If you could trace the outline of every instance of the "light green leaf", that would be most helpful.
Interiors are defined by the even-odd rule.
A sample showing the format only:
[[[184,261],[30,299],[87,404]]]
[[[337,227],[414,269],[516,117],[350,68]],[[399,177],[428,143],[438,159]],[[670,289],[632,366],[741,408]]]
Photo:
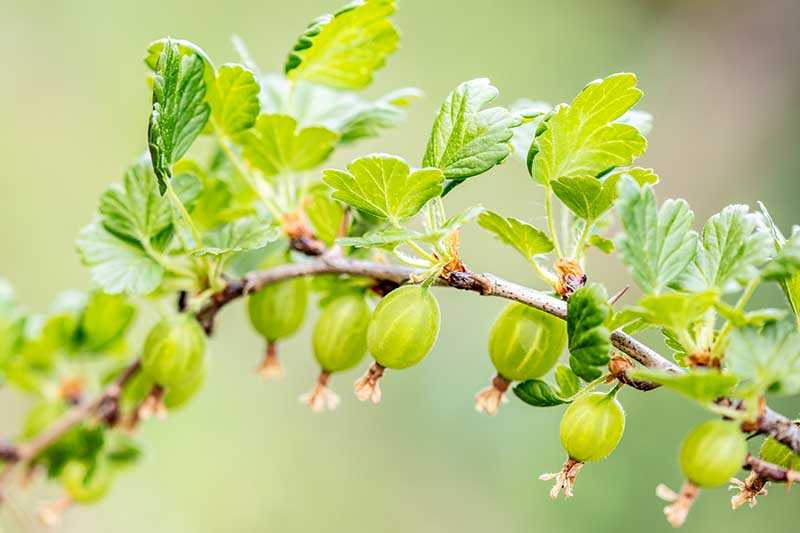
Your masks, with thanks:
[[[594,283],[578,289],[570,298],[567,305],[567,320],[568,346],[570,354],[570,366],[576,375],[587,381],[591,381],[602,375],[600,368],[608,364],[609,358],[608,354],[611,348],[609,329],[605,328],[605,323],[611,311],[606,291],[601,285]]]
[[[485,77],[461,83],[454,91],[450,93],[440,108],[434,123],[423,160],[423,166],[440,168],[448,180],[454,180],[448,184],[448,189],[468,178],[484,172],[506,159],[511,149],[509,144],[513,134],[513,129],[522,123],[521,118],[500,107],[481,109],[497,97],[498,91]]]
[[[649,185],[639,188],[631,179],[623,179],[619,186],[620,195],[619,212],[624,232],[619,239],[618,244],[623,260],[631,269],[637,284],[646,293],[660,293],[687,269],[696,252],[697,234],[690,230],[694,215],[684,200],[668,200],[657,210],[655,194]]]
[[[628,165],[645,151],[647,143],[643,136],[635,127],[615,122],[640,99],[642,93],[636,86],[636,76],[628,73],[613,74],[603,80],[596,80],[586,86],[570,105],[562,104],[556,107],[547,121],[545,131],[535,138],[528,155],[529,169],[533,178],[547,188],[552,180],[565,177],[584,176],[596,176],[613,167]]]
[[[690,325],[702,319],[707,311],[718,302],[719,296],[718,292],[713,289],[698,293],[684,293],[674,292],[646,295],[640,300],[638,310],[639,316],[649,324],[666,328],[676,332],[684,332],[688,330]]]
[[[219,129],[222,134],[233,137],[253,126],[260,111],[259,95],[260,91],[260,86],[253,72],[239,64],[225,64],[218,69],[214,86],[208,93],[208,100],[211,106],[211,119],[215,128]]]
[[[167,180],[172,176],[171,165],[183,156],[203,129],[210,115],[210,108],[205,100],[206,86],[204,79],[204,61],[198,54],[182,55],[178,43],[167,40],[160,55],[154,77],[153,96],[153,105],[149,123],[148,140],[153,168],[158,181],[161,194],[165,193]]]
[[[750,311],[745,311],[732,306],[724,302],[720,301],[716,303],[716,308],[720,316],[731,322],[734,327],[741,328],[748,326],[755,326],[760,327],[768,323],[782,320],[788,313],[786,309],[767,308]]]
[[[553,390],[549,384],[539,379],[532,379],[517,384],[513,389],[516,396],[526,403],[536,407],[550,407],[569,403],[569,400],[563,398]]]
[[[800,331],[787,322],[766,324],[763,328],[749,327],[735,330],[730,336],[728,346],[725,353],[725,363],[727,368],[748,383],[749,387],[758,393],[769,392],[790,395],[800,393]]]
[[[122,337],[131,325],[135,315],[136,309],[123,295],[113,295],[94,290],[87,302],[80,319],[80,344],[83,349],[90,352],[101,352],[109,348]]]
[[[636,182],[640,187],[646,185],[656,185],[659,181],[659,177],[652,168],[632,167],[618,167],[603,176],[608,179],[614,176],[626,177],[626,176]]]
[[[772,281],[785,282],[800,273],[800,227],[795,227],[793,233],[790,238],[783,243],[775,256],[767,263],[762,271],[762,275],[764,279]]]
[[[323,241],[326,245],[331,246],[334,242],[342,228],[343,219],[345,211],[342,205],[331,197],[331,192],[329,188],[323,184],[319,184],[319,186],[313,188],[310,194],[305,199],[303,204],[304,210],[310,221],[314,230],[316,237]]]
[[[87,226],[79,233],[76,244],[83,263],[89,267],[93,282],[107,293],[114,294],[124,293],[131,294],[147,294],[158,288],[164,274],[164,269],[139,246],[123,240],[106,231],[98,221]]]
[[[545,233],[524,222],[512,217],[506,218],[492,211],[486,211],[478,217],[478,225],[491,232],[502,242],[514,248],[528,260],[532,260],[535,256],[548,253],[553,250],[554,246],[552,242]]]
[[[653,116],[648,112],[640,110],[629,110],[616,120],[615,123],[629,125],[637,129],[645,138],[652,131],[653,123]]]
[[[697,246],[696,256],[676,285],[683,290],[700,291],[711,288],[717,288],[726,293],[739,289],[741,282],[745,282],[757,275],[756,267],[768,260],[770,252],[767,234],[758,227],[758,218],[744,205],[731,205],[709,219],[703,229],[702,239]]]
[[[330,156],[338,140],[337,134],[323,127],[309,127],[298,130],[296,120],[288,115],[274,114],[263,114],[257,117],[256,126],[242,135],[243,157],[267,177],[272,177],[283,173],[307,170],[317,167]]]
[[[548,114],[552,109],[552,105],[545,102],[530,100],[522,97],[509,107],[510,111],[518,116],[522,118],[522,124],[512,130],[513,134],[511,141],[514,153],[523,163],[527,163],[527,156],[532,142],[537,131]]]
[[[736,385],[738,381],[736,375],[726,372],[720,372],[712,370],[694,370],[680,374],[669,373],[652,369],[637,368],[628,372],[628,375],[635,379],[654,382],[680,393],[689,398],[702,403],[710,403],[721,397],[728,395]]]
[[[588,241],[588,245],[595,247],[605,254],[609,254],[613,252],[615,248],[613,241],[596,234],[594,234],[589,237]]]
[[[441,194],[443,183],[443,174],[438,168],[423,168],[411,172],[407,163],[399,157],[385,154],[373,154],[355,160],[348,165],[348,171],[328,169],[323,171],[323,181],[334,189],[333,197],[375,216],[391,220],[395,222],[414,216],[429,200]]]
[[[279,237],[280,233],[278,228],[271,225],[269,220],[253,217],[239,219],[224,225],[208,233],[204,237],[203,247],[195,251],[192,255],[201,256],[207,255],[216,256],[224,256],[240,252],[262,248]]]
[[[800,272],[780,281],[778,281],[794,313],[798,328],[800,328]],[[763,203],[759,202],[760,209],[762,218],[772,239],[772,242],[776,252],[780,253],[786,241],[782,233],[773,220],[766,207]],[[795,229],[792,234],[797,234],[799,230]]]
[[[365,100],[355,92],[339,90],[302,81],[292,85],[284,76],[268,75],[263,79],[262,112],[267,113],[286,113],[296,118],[299,127],[322,126],[339,134],[339,144],[351,144],[359,140],[379,136],[380,130],[399,126],[407,117],[406,108],[424,94],[417,88],[403,88],[393,91],[374,101]]]
[[[556,366],[555,373],[555,378],[559,388],[560,396],[564,398],[568,398],[573,396],[579,392],[580,388],[580,382],[578,376],[568,367],[560,364]]]
[[[614,175],[602,180],[589,176],[562,177],[550,182],[553,191],[566,207],[578,217],[591,223],[599,218],[612,207],[617,197],[617,186],[620,175]]]
[[[394,0],[356,0],[332,15],[324,15],[314,20],[300,37],[288,57],[284,69],[288,77],[293,80],[304,80],[345,89],[360,89],[370,84],[374,71],[384,66],[387,57],[396,50],[400,36],[389,18],[395,11]]]
[[[129,238],[139,242],[146,242],[168,228],[172,222],[172,213],[168,201],[160,195],[156,187],[157,181],[148,160],[142,159],[130,167],[124,177],[122,184],[114,184],[101,195],[99,209],[104,227],[117,235]]]
[[[405,228],[387,227],[366,232],[364,235],[337,239],[338,244],[345,247],[370,248],[375,247],[393,250],[404,242],[410,240],[415,240],[423,236],[418,232]]]

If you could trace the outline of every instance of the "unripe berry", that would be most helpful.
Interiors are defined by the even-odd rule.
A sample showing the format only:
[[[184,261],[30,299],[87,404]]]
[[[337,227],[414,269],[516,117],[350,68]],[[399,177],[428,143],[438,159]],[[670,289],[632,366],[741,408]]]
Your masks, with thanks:
[[[301,277],[291,279],[268,285],[248,297],[248,308],[250,320],[254,328],[270,343],[291,336],[301,327],[305,317],[308,298],[308,284],[306,279]]]
[[[85,504],[93,503],[104,497],[110,488],[113,480],[113,472],[107,461],[99,458],[91,467],[82,461],[71,460],[64,466],[60,478],[61,482],[69,497],[73,502]]]
[[[440,312],[438,302],[428,288],[415,285],[407,285],[394,290],[379,302],[374,312],[368,328],[367,347],[377,363],[386,368],[401,369],[410,367],[420,362],[432,350],[437,338],[440,325]]]
[[[497,318],[491,330],[489,338],[489,354],[493,364],[500,375],[510,381],[522,381],[540,377],[551,369],[563,351],[566,344],[567,335],[564,321],[552,315],[526,305],[514,302],[508,305]]]
[[[560,426],[560,438],[562,445],[571,459],[581,462],[597,461],[605,458],[614,450],[620,441],[624,432],[625,424],[625,415],[622,406],[612,395],[600,393],[591,393],[576,400],[567,408],[562,418]]]
[[[358,364],[366,353],[367,347],[367,331],[370,320],[371,310],[363,294],[348,293],[337,297],[324,307],[314,328],[312,341],[315,357],[323,371],[328,373],[339,372],[350,369]]]
[[[145,341],[142,356],[142,370],[148,374],[156,383],[167,388],[184,384],[192,380],[203,369],[206,342],[206,338],[202,329],[193,317],[186,315],[181,315],[161,320],[150,332]]]
[[[741,468],[747,453],[747,443],[738,425],[734,422],[719,420],[709,420],[694,428],[683,441],[680,452],[680,462],[683,473],[690,482],[699,488],[715,488],[726,484],[737,472]]]

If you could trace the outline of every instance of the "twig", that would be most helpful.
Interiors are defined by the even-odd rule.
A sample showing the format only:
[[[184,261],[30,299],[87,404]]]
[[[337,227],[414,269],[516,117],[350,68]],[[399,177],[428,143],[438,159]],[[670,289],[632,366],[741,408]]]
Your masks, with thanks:
[[[761,477],[774,482],[780,482],[791,483],[800,481],[800,472],[784,468],[774,464],[770,463],[748,453],[743,469],[747,470],[751,470]]]
[[[419,271],[403,266],[371,262],[326,253],[303,262],[283,265],[250,274],[241,279],[231,280],[223,290],[213,295],[196,316],[207,332],[212,331],[215,317],[225,305],[250,292],[255,291],[268,284],[296,277],[331,273],[367,277],[380,282],[403,284]],[[508,281],[488,273],[480,274],[467,271],[453,273],[446,279],[438,279],[434,285],[455,288],[519,302],[549,313],[562,319],[566,318],[567,308],[565,302],[536,290]],[[676,374],[685,372],[682,368],[662,356],[657,352],[621,330],[614,330],[609,337],[614,347],[644,366]],[[767,434],[800,453],[800,429],[788,418],[767,407],[757,421],[757,431]],[[653,390],[649,383],[637,383],[639,390]]]

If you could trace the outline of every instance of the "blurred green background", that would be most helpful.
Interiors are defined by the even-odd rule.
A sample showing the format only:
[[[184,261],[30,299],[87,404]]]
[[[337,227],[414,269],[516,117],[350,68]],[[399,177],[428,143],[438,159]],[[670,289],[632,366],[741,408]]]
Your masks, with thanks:
[[[97,507],[72,511],[64,520],[63,531],[97,532],[338,531],[426,532],[451,531],[668,531],[653,489],[660,481],[678,489],[677,447],[684,433],[706,414],[666,392],[621,394],[629,416],[625,439],[610,459],[583,469],[573,500],[551,502],[538,473],[557,471],[563,461],[557,431],[560,409],[535,410],[512,400],[495,419],[475,414],[471,397],[491,376],[485,349],[487,330],[503,302],[454,291],[439,291],[444,320],[437,348],[421,365],[403,373],[388,373],[381,407],[359,404],[349,391],[357,373],[334,377],[333,386],[344,398],[338,412],[313,416],[296,398],[311,385],[316,372],[310,356],[309,327],[284,347],[287,380],[265,386],[251,373],[263,347],[247,325],[240,303],[226,310],[212,344],[214,372],[200,399],[165,423],[149,423],[143,431],[149,445],[142,465],[119,479],[110,497]],[[501,104],[525,97],[555,102],[568,100],[588,81],[622,69],[637,72],[646,95],[640,106],[656,115],[645,162],[661,174],[660,197],[684,195],[702,219],[729,203],[765,201],[785,230],[796,218],[800,161],[795,132],[800,113],[800,5],[794,0],[746,1],[401,0],[397,17],[404,43],[368,93],[377,95],[398,86],[417,85],[428,94],[401,128],[337,155],[332,165],[345,164],[353,155],[380,150],[420,160],[434,111],[449,90],[464,79],[487,75],[501,90]],[[28,307],[44,311],[56,291],[89,286],[72,246],[77,230],[90,219],[100,193],[144,148],[149,99],[142,56],[149,41],[167,34],[196,41],[219,63],[236,59],[228,36],[242,35],[264,71],[278,70],[298,34],[312,17],[338,7],[339,0],[184,0],[92,1],[0,0],[0,39],[5,77],[0,85],[0,118],[4,127],[0,149],[0,275],[9,278]],[[730,513],[725,489],[702,495],[683,530],[690,532],[798,531],[799,497],[774,486],[756,509]],[[476,202],[534,222],[542,221],[541,197],[518,160],[512,160],[447,197],[451,210]],[[523,261],[473,227],[463,233],[466,260],[474,270],[489,270],[521,282],[534,283]],[[35,489],[12,492],[13,504],[2,509],[4,531],[36,531],[30,510],[51,492]],[[594,257],[589,275],[618,289],[628,282],[616,259]],[[26,404],[3,390],[0,434],[12,434]],[[775,404],[791,415],[800,411],[796,398]],[[778,301],[778,293],[765,291],[760,302]]]

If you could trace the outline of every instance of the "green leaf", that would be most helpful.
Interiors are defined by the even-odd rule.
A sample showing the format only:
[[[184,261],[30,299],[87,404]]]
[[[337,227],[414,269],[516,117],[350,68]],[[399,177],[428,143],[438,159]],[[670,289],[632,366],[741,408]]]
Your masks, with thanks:
[[[434,122],[423,160],[423,166],[440,168],[447,179],[455,181],[448,188],[468,178],[482,173],[505,160],[511,152],[510,143],[513,133],[513,129],[522,123],[521,118],[500,107],[481,109],[497,97],[499,92],[485,77],[461,83],[444,101]]]
[[[589,237],[588,242],[588,246],[593,246],[598,249],[605,254],[609,254],[613,252],[615,248],[613,241],[596,234],[594,234]]]
[[[313,188],[311,192],[306,198],[303,205],[304,210],[310,221],[314,230],[316,237],[323,241],[326,245],[331,246],[334,242],[342,228],[343,219],[345,211],[342,205],[331,197],[331,192],[329,188],[323,184],[319,184],[319,186]]]
[[[253,126],[260,111],[259,95],[260,91],[260,86],[253,72],[239,64],[225,64],[218,69],[215,83],[213,89],[208,91],[208,100],[211,106],[211,119],[215,128],[219,129],[222,134],[233,137]]]
[[[334,189],[333,197],[375,216],[391,220],[395,222],[414,216],[431,199],[442,194],[443,176],[441,170],[434,168],[423,168],[411,172],[407,163],[399,157],[385,154],[373,154],[353,160],[348,166],[348,171],[328,169],[323,171],[323,181]]]
[[[779,281],[779,283],[794,313],[799,328],[800,326],[800,273],[796,273],[790,277]],[[772,242],[776,252],[780,253],[786,241],[782,233],[773,220],[766,207],[763,203],[759,202],[762,219],[769,233],[772,238]],[[798,229],[794,229],[793,236],[798,233]]]
[[[767,261],[769,254],[768,235],[758,227],[758,217],[749,211],[748,205],[731,205],[709,219],[703,229],[702,239],[697,246],[696,256],[684,274],[676,283],[679,288],[690,291],[702,291],[713,287],[725,292],[737,291],[741,284],[757,276],[757,266]]]
[[[562,104],[556,107],[547,121],[545,131],[535,138],[528,155],[529,169],[533,178],[547,188],[554,179],[566,177],[585,176],[596,176],[613,167],[628,165],[645,151],[647,143],[642,134],[633,126],[613,122],[618,119],[640,99],[642,93],[636,86],[636,76],[628,73],[618,73],[610,76],[603,80],[596,80],[587,85],[570,105]]]
[[[315,168],[327,159],[332,152],[338,140],[337,134],[323,127],[316,126],[298,129],[296,120],[288,115],[276,114],[262,114],[257,118],[255,127],[245,133],[241,139],[244,158],[267,177],[272,177],[283,173],[296,172]]]
[[[224,225],[208,233],[204,237],[203,247],[195,251],[192,255],[199,256],[224,256],[240,252],[261,248],[280,237],[280,232],[278,228],[271,225],[269,220],[253,217],[239,219]]]
[[[650,324],[667,328],[676,332],[683,332],[688,330],[690,325],[702,319],[707,311],[713,307],[718,302],[719,296],[718,292],[713,289],[699,293],[683,293],[675,292],[647,295],[642,298],[639,303],[639,316]]]
[[[101,352],[109,348],[122,337],[131,325],[135,315],[136,309],[124,296],[107,294],[100,291],[94,291],[86,304],[80,319],[80,342],[82,349],[91,352]]]
[[[600,368],[608,364],[609,358],[608,354],[611,348],[610,333],[604,324],[611,311],[606,291],[601,285],[594,283],[577,290],[570,298],[567,305],[567,320],[568,346],[570,354],[570,367],[578,376],[587,381],[595,379],[602,374]]]
[[[380,130],[395,127],[404,121],[407,116],[406,108],[424,94],[418,89],[409,87],[395,90],[374,101],[365,100],[356,93],[334,89],[324,86],[306,82],[299,82],[293,85],[284,76],[268,75],[261,81],[264,87],[261,110],[265,113],[286,113],[296,118],[299,127],[322,126],[339,134],[339,144],[351,144],[359,140],[379,136]]]
[[[516,396],[526,403],[536,407],[549,407],[569,403],[569,401],[561,397],[544,381],[536,379],[532,379],[517,384],[513,389]]]
[[[115,234],[140,242],[148,242],[153,237],[167,229],[172,224],[172,212],[168,201],[159,194],[156,187],[156,179],[152,171],[149,161],[142,159],[130,167],[124,177],[122,184],[114,184],[101,195],[99,209],[104,227]]]
[[[559,388],[560,396],[564,398],[569,398],[577,394],[580,389],[580,382],[578,376],[568,367],[560,364],[556,366],[555,373],[555,378]]]
[[[528,260],[532,260],[535,256],[548,253],[553,250],[554,246],[552,242],[545,233],[524,222],[512,217],[506,218],[492,211],[486,211],[478,217],[478,225],[491,232],[502,242],[514,248]]]
[[[681,275],[688,267],[694,256],[697,246],[697,234],[690,230],[694,215],[684,200],[667,200],[658,211],[655,195],[650,184],[639,188],[631,179],[623,179],[619,185],[620,199],[618,206],[624,234],[619,238],[618,245],[624,262],[631,268],[636,282],[645,293],[658,293],[662,291]]]
[[[183,156],[203,129],[210,115],[210,107],[205,100],[206,86],[204,79],[205,61],[197,54],[183,55],[177,42],[166,40],[160,55],[154,77],[153,94],[153,105],[149,123],[148,140],[153,168],[158,181],[161,194],[165,193],[167,180],[172,177],[171,165]]]
[[[800,227],[795,227],[793,233],[790,238],[783,243],[777,253],[765,266],[762,271],[763,278],[770,281],[785,282],[800,272]]]
[[[344,89],[360,89],[370,84],[374,71],[384,66],[387,57],[397,49],[399,35],[389,18],[395,11],[394,0],[356,0],[332,15],[324,15],[312,21],[294,46],[287,59],[284,69],[290,80],[305,80]]]
[[[510,106],[510,111],[518,116],[522,118],[522,124],[512,130],[513,134],[511,141],[514,153],[518,156],[523,163],[527,163],[527,155],[535,135],[540,126],[552,109],[552,105],[545,102],[531,100],[524,98],[517,101]]]
[[[612,207],[618,195],[617,190],[619,175],[614,175],[602,180],[589,176],[564,177],[551,181],[552,190],[565,206],[577,216],[591,223],[599,218]]]
[[[750,311],[745,311],[734,307],[721,301],[716,303],[716,308],[720,315],[727,320],[732,323],[734,327],[741,328],[747,326],[755,326],[759,327],[771,322],[779,321],[786,317],[788,311],[784,309],[767,308]]]
[[[107,293],[114,294],[124,293],[131,294],[147,294],[159,287],[165,270],[139,246],[119,238],[110,233],[97,221],[85,227],[79,234],[76,243],[82,262],[89,267],[93,282]]]
[[[669,373],[657,370],[637,368],[628,372],[628,375],[635,379],[644,380],[654,382],[680,393],[689,398],[702,403],[710,403],[721,397],[729,395],[738,382],[736,375],[726,372],[720,372],[713,370],[694,370],[680,374]]]
[[[728,369],[747,382],[750,387],[759,393],[768,392],[790,395],[800,393],[800,331],[787,322],[776,323],[772,322],[761,328],[751,326],[735,330],[730,336],[728,346],[725,353],[725,364]]]

